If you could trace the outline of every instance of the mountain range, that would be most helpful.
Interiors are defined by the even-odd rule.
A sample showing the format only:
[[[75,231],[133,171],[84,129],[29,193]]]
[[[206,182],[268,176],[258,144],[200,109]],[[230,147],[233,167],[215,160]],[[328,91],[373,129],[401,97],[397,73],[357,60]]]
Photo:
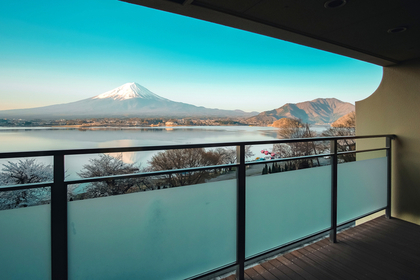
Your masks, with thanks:
[[[128,117],[145,117],[150,118],[173,117],[228,117],[243,118],[242,123],[258,125],[268,125],[282,118],[299,119],[303,122],[314,124],[328,124],[334,122],[339,118],[355,110],[355,106],[350,103],[343,102],[334,98],[318,99],[294,104],[288,103],[278,108],[260,113],[256,112],[246,112],[239,110],[230,110],[212,109],[181,102],[176,102],[160,96],[152,92],[146,88],[136,83],[127,83],[112,90],[96,96],[78,101],[69,103],[26,109],[0,110],[0,118],[37,119],[55,119],[94,118],[100,118],[111,117],[115,118]]]
[[[146,88],[136,83],[127,83],[119,87],[94,97],[74,102],[28,109],[0,110],[0,118],[27,118],[36,119],[83,118],[120,117],[221,117],[249,117],[259,113],[255,112],[248,113],[240,110],[230,110],[212,109],[180,102],[172,101],[155,94]]]
[[[251,124],[264,125],[272,124],[273,122],[282,118],[299,119],[304,123],[315,124],[328,124],[333,122],[345,115],[355,110],[355,106],[351,103],[343,102],[335,98],[319,98],[314,100],[294,104],[292,103],[288,103],[276,109],[265,111],[255,116],[248,118],[247,122]]]

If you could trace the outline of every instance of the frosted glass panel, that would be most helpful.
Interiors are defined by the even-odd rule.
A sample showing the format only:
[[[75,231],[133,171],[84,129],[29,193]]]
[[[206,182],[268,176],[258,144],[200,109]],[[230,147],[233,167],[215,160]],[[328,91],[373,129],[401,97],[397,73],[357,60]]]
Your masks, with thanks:
[[[253,255],[328,228],[331,226],[331,166],[325,166],[308,169],[284,172],[260,176],[247,177],[246,188],[246,216],[246,256],[248,257]]]
[[[0,211],[0,279],[17,280],[23,279],[40,280],[51,279],[51,241],[50,234],[51,230],[50,223],[50,205],[37,206]]]
[[[69,202],[69,279],[75,279],[183,279],[234,262],[236,258],[236,179],[218,182],[108,197]]]
[[[387,158],[384,157],[341,164],[338,165],[338,199],[337,218],[338,224],[358,217],[386,206],[387,202]]]

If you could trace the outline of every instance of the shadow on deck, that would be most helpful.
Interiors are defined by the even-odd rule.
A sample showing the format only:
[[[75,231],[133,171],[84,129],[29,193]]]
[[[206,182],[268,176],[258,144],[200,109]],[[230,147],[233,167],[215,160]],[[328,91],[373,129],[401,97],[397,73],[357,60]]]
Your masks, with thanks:
[[[420,279],[420,226],[396,219],[387,220],[383,216],[356,227],[343,231],[337,235],[338,243],[331,244],[327,238],[305,247],[259,264],[245,271],[245,279],[265,280],[286,279],[323,279]],[[234,280],[236,275],[231,275],[225,280]]]

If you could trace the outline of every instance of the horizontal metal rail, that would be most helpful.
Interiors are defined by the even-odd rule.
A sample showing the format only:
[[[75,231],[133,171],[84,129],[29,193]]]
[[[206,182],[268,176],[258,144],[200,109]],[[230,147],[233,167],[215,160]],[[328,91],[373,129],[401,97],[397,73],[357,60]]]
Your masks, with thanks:
[[[357,153],[369,152],[380,151],[385,151],[391,149],[386,147],[385,147],[383,148],[369,149],[359,150],[349,151],[337,152],[337,155],[341,155]]]
[[[169,170],[155,171],[151,172],[137,173],[129,174],[115,175],[99,177],[86,178],[74,180],[64,181],[68,184],[73,184],[88,183],[93,182],[104,181],[108,179],[118,179],[120,180],[125,179],[136,178],[156,176],[172,174],[193,172],[211,170],[218,169],[236,167],[240,164],[226,164],[224,165],[208,166],[189,168]]]
[[[240,166],[237,162],[236,164],[231,164],[217,165],[197,167],[191,168],[175,169],[171,169],[167,170],[146,172],[140,173],[124,174],[96,177],[68,180],[64,181],[69,185],[74,184],[89,183],[93,182],[104,181],[108,179],[118,179],[120,180],[125,179],[146,177],[171,174],[191,172],[202,171],[216,169],[230,168]],[[334,156],[330,153],[328,154],[310,155],[306,156],[272,159],[260,161],[249,161],[244,164],[248,165],[254,165],[298,160],[309,159]],[[40,183],[22,184],[14,185],[0,186],[0,192],[5,191],[38,188],[46,187],[51,186],[53,182],[44,182]],[[377,149],[360,150],[354,151],[338,152],[337,155],[349,154],[367,152],[388,150],[391,148],[379,148]]]
[[[125,179],[147,177],[165,175],[171,174],[193,172],[211,170],[227,168],[238,167],[240,164],[223,164],[225,165],[206,166],[190,168],[156,171],[139,173],[125,174],[113,175],[97,177],[84,178],[72,180],[65,180],[66,185],[76,184],[96,182],[101,181],[105,181],[109,179],[116,179],[121,180]],[[43,183],[38,183],[22,184],[14,185],[0,186],[0,192],[4,191],[17,190],[39,188],[51,186],[54,182],[41,182]]]
[[[319,158],[327,156],[331,156],[334,154],[321,154],[317,155],[314,155],[302,156],[285,158],[271,159],[246,162],[246,165],[252,165],[268,163],[281,162],[298,160],[307,159]]]
[[[23,184],[13,185],[0,186],[0,192],[9,191],[13,191],[27,189],[33,189],[52,186],[53,182],[44,182],[40,183]]]
[[[53,150],[43,151],[13,152],[0,153],[0,158],[14,158],[35,157],[39,157],[59,155],[81,155],[90,154],[111,153],[134,152],[148,151],[165,150],[185,149],[204,148],[226,147],[230,147],[242,145],[248,146],[251,145],[278,144],[300,142],[312,142],[327,141],[349,139],[383,138],[388,137],[394,139],[397,135],[390,134],[388,135],[377,135],[355,136],[320,137],[306,138],[284,139],[275,140],[253,141],[231,142],[216,143],[190,144],[171,145],[153,146],[129,147],[102,148],[84,149]]]

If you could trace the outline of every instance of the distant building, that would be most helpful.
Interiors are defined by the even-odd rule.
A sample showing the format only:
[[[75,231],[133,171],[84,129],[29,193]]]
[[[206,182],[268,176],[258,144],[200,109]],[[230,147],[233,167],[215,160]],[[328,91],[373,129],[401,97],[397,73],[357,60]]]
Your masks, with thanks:
[[[177,122],[171,122],[169,121],[165,123],[165,126],[177,126],[178,125]]]

